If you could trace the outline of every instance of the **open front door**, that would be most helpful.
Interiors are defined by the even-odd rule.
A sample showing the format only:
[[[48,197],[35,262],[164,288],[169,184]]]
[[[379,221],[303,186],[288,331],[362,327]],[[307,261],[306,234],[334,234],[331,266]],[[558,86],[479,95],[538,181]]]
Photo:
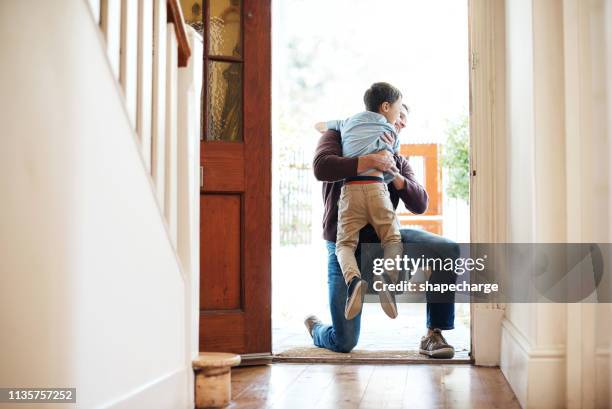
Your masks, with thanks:
[[[202,182],[201,205],[200,329],[200,351],[221,351],[245,354],[271,354],[271,17],[270,0],[207,0],[203,2],[204,26],[204,53],[203,126],[201,149]]]

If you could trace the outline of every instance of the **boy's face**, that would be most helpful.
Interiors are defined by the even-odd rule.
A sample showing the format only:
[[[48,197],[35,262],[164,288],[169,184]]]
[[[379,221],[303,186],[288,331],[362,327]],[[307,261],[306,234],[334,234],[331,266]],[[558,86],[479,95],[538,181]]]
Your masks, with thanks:
[[[387,121],[392,124],[395,124],[398,119],[399,119],[402,107],[402,98],[400,98],[392,104],[388,102],[384,102],[381,106],[380,111],[381,114],[386,117]]]

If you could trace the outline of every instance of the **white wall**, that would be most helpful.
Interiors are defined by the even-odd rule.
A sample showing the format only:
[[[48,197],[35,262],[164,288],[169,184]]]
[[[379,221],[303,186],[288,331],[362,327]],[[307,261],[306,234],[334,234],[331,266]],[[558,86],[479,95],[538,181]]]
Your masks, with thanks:
[[[533,150],[534,146],[533,81],[533,59],[531,22],[533,18],[530,0],[506,1],[505,17],[506,31],[506,87],[508,167],[508,196],[510,201],[507,214],[508,222],[508,242],[530,242],[534,241],[533,222],[534,207],[531,199],[534,194],[534,175]],[[527,376],[528,358],[524,352],[529,344],[528,337],[530,333],[530,306],[526,304],[508,304],[506,308],[506,318],[503,323],[501,342],[501,360],[500,365],[506,377],[512,386],[517,397],[524,408],[527,395]],[[511,349],[509,344],[519,346]]]
[[[533,61],[532,18],[531,0],[506,1],[506,37],[507,107],[508,169],[508,186],[510,201],[508,208],[508,242],[534,242],[534,205],[532,199],[534,195],[534,126],[533,75]],[[506,315],[522,334],[530,334],[528,305],[518,305],[507,307]]]
[[[554,108],[549,105],[551,81],[541,60],[552,57],[544,53],[546,38],[535,39],[542,20],[542,10],[534,9],[532,0],[506,1],[506,91],[508,154],[508,241],[518,243],[564,241],[565,237],[540,227],[539,224],[545,223],[546,209],[550,209],[550,202],[558,197],[558,193],[547,189],[552,186],[546,183],[556,163],[544,146],[558,146],[560,142],[550,143],[555,137],[563,141],[562,134],[556,134],[550,129],[555,123],[547,120]],[[541,378],[540,390],[547,390],[551,385],[560,384],[564,373],[559,345],[555,344],[564,333],[563,308],[545,304],[508,304],[506,310],[506,316],[502,328],[502,341],[501,368],[513,387],[520,402],[525,407],[548,404],[552,407],[560,407],[565,391],[556,395],[538,394],[530,382],[530,378],[547,374]],[[514,280],[529,272],[513,272]],[[556,17],[552,15],[550,24],[554,26]]]
[[[612,28],[611,0],[513,0],[505,2],[506,44],[506,117],[508,145],[508,242],[611,242],[612,230],[609,216],[612,175],[609,164],[611,154],[612,128],[609,123],[612,74],[603,52],[610,47]],[[562,407],[604,408],[612,405],[609,388],[612,363],[609,355],[612,330],[609,324],[610,306],[586,304],[542,304],[508,304],[502,328],[501,367],[523,407],[545,408]]]
[[[105,56],[99,32],[83,0],[32,1],[10,0],[0,2],[1,105],[0,110],[0,215],[0,273],[3,281],[0,287],[0,386],[77,387],[78,408],[103,407],[189,407],[188,385],[191,368],[186,361],[184,279],[164,225],[123,104],[121,94]]]

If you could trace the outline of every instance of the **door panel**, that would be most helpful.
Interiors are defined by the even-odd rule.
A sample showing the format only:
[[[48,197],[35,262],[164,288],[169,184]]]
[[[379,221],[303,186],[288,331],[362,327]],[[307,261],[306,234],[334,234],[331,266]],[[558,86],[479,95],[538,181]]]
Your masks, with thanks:
[[[241,309],[241,233],[240,229],[241,209],[241,195],[234,194],[232,195],[206,195],[206,200],[201,202],[201,213],[207,216],[207,222],[202,225],[201,236],[202,247],[201,252],[201,263],[216,274],[207,274],[205,283],[201,282],[200,295],[200,306],[203,311],[208,311],[234,309]]]
[[[245,315],[243,311],[228,311],[223,313],[217,312],[209,312],[205,314],[201,314],[201,318],[199,334],[200,344],[200,351],[208,351],[231,352],[243,354],[249,353],[247,347],[245,334],[247,331],[245,324]]]
[[[257,0],[211,0],[203,2],[205,47],[204,76],[207,80],[203,92],[203,135],[201,144],[202,186],[201,192],[200,350],[233,352],[242,354],[271,353],[271,79],[270,1]]]
[[[245,188],[245,182],[244,143],[210,142],[203,143],[201,158],[202,162],[203,190],[209,192],[243,192]]]

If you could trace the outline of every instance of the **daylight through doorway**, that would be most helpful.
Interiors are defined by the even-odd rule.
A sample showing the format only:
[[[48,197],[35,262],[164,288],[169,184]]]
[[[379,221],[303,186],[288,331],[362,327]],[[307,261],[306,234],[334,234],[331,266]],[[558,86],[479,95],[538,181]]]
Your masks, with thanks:
[[[403,228],[423,229],[461,243],[469,243],[468,108],[469,101],[468,12],[467,0],[440,0],[429,2],[414,0],[389,0],[376,2],[369,0],[275,0],[273,4],[273,173],[272,300],[273,352],[281,355],[289,350],[312,347],[312,341],[303,324],[304,315],[316,313],[325,323],[330,323],[327,286],[327,253],[321,227],[323,208],[320,182],[316,181],[312,169],[312,159],[319,135],[313,128],[315,122],[348,117],[363,110],[363,93],[373,82],[386,81],[399,88],[411,110],[406,127],[401,134],[401,153],[408,157],[418,179],[427,189],[430,199],[428,211],[423,215],[413,215],[402,206],[397,210]],[[355,351],[415,351],[425,330],[425,304],[398,303],[399,315],[394,321],[387,317],[377,303],[365,303],[361,322],[361,336]],[[468,304],[456,304],[455,330],[445,332],[446,339],[455,346],[457,358],[467,358],[470,344],[470,312]]]

